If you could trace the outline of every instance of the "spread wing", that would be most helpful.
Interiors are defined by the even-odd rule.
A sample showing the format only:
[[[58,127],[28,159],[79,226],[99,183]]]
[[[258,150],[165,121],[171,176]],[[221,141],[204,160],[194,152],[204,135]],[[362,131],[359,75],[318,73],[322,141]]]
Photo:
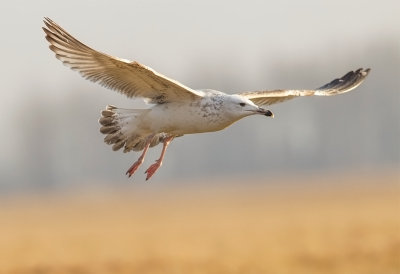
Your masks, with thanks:
[[[263,106],[270,105],[288,100],[296,97],[303,96],[330,96],[345,93],[356,88],[362,83],[369,73],[370,69],[363,69],[361,68],[357,70],[349,72],[342,77],[338,78],[323,86],[314,90],[272,90],[262,91],[248,92],[240,93],[240,95],[245,97],[253,101],[256,105]]]
[[[131,61],[114,57],[97,51],[85,45],[76,39],[49,18],[45,18],[44,22],[46,26],[42,28],[46,34],[46,39],[50,44],[49,48],[55,53],[57,58],[72,69],[77,71],[85,78],[104,86],[122,93],[129,97],[141,97],[146,99],[152,103],[162,103],[172,101],[177,101],[192,100],[197,97],[201,97],[201,93],[191,89],[176,81],[168,78],[145,66],[135,61]]]

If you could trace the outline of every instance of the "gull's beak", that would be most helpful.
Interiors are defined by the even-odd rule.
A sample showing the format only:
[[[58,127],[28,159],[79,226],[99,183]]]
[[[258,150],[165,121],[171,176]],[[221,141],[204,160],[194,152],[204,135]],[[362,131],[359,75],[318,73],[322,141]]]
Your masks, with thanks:
[[[274,116],[274,114],[269,110],[264,109],[260,107],[257,112],[261,114],[266,116],[271,117],[273,118]]]

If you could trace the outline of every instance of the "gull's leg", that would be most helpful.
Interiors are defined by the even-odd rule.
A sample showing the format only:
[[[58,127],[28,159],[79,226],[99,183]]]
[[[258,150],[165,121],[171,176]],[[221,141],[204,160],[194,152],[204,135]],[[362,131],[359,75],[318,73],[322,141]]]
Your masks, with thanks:
[[[174,138],[174,136],[169,136],[171,137],[168,137],[164,140],[163,145],[162,151],[159,159],[146,170],[145,173],[147,173],[146,180],[146,181],[152,177],[152,176],[158,169],[162,164],[163,159],[167,148],[170,143]]]
[[[128,174],[128,177],[131,177],[136,171],[143,162],[148,149],[154,136],[154,134],[153,134],[149,136],[148,136],[146,140],[145,146],[141,155],[135,163],[130,167],[126,173],[127,176]]]

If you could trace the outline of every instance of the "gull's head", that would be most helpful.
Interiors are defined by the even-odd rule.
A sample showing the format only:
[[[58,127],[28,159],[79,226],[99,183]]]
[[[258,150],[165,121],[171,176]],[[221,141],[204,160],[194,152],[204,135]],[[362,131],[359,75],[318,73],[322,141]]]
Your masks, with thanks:
[[[269,110],[260,107],[256,105],[250,100],[245,97],[236,94],[234,95],[229,95],[227,99],[225,100],[224,105],[225,111],[235,118],[240,119],[245,117],[248,116],[257,114],[272,117],[274,116],[272,112]]]

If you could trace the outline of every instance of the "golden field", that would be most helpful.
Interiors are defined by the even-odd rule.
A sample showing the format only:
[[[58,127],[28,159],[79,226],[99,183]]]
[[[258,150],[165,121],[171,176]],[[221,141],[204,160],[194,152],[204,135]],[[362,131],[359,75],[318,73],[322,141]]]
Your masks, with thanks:
[[[378,175],[304,175],[299,177],[234,179],[226,182],[192,182],[185,184],[163,182],[159,179],[149,183],[135,183],[121,190],[88,190],[66,194],[39,195],[9,198],[3,197],[0,202],[0,273],[33,273],[37,274],[62,273],[214,273],[400,273],[400,177],[398,173],[384,172]]]

